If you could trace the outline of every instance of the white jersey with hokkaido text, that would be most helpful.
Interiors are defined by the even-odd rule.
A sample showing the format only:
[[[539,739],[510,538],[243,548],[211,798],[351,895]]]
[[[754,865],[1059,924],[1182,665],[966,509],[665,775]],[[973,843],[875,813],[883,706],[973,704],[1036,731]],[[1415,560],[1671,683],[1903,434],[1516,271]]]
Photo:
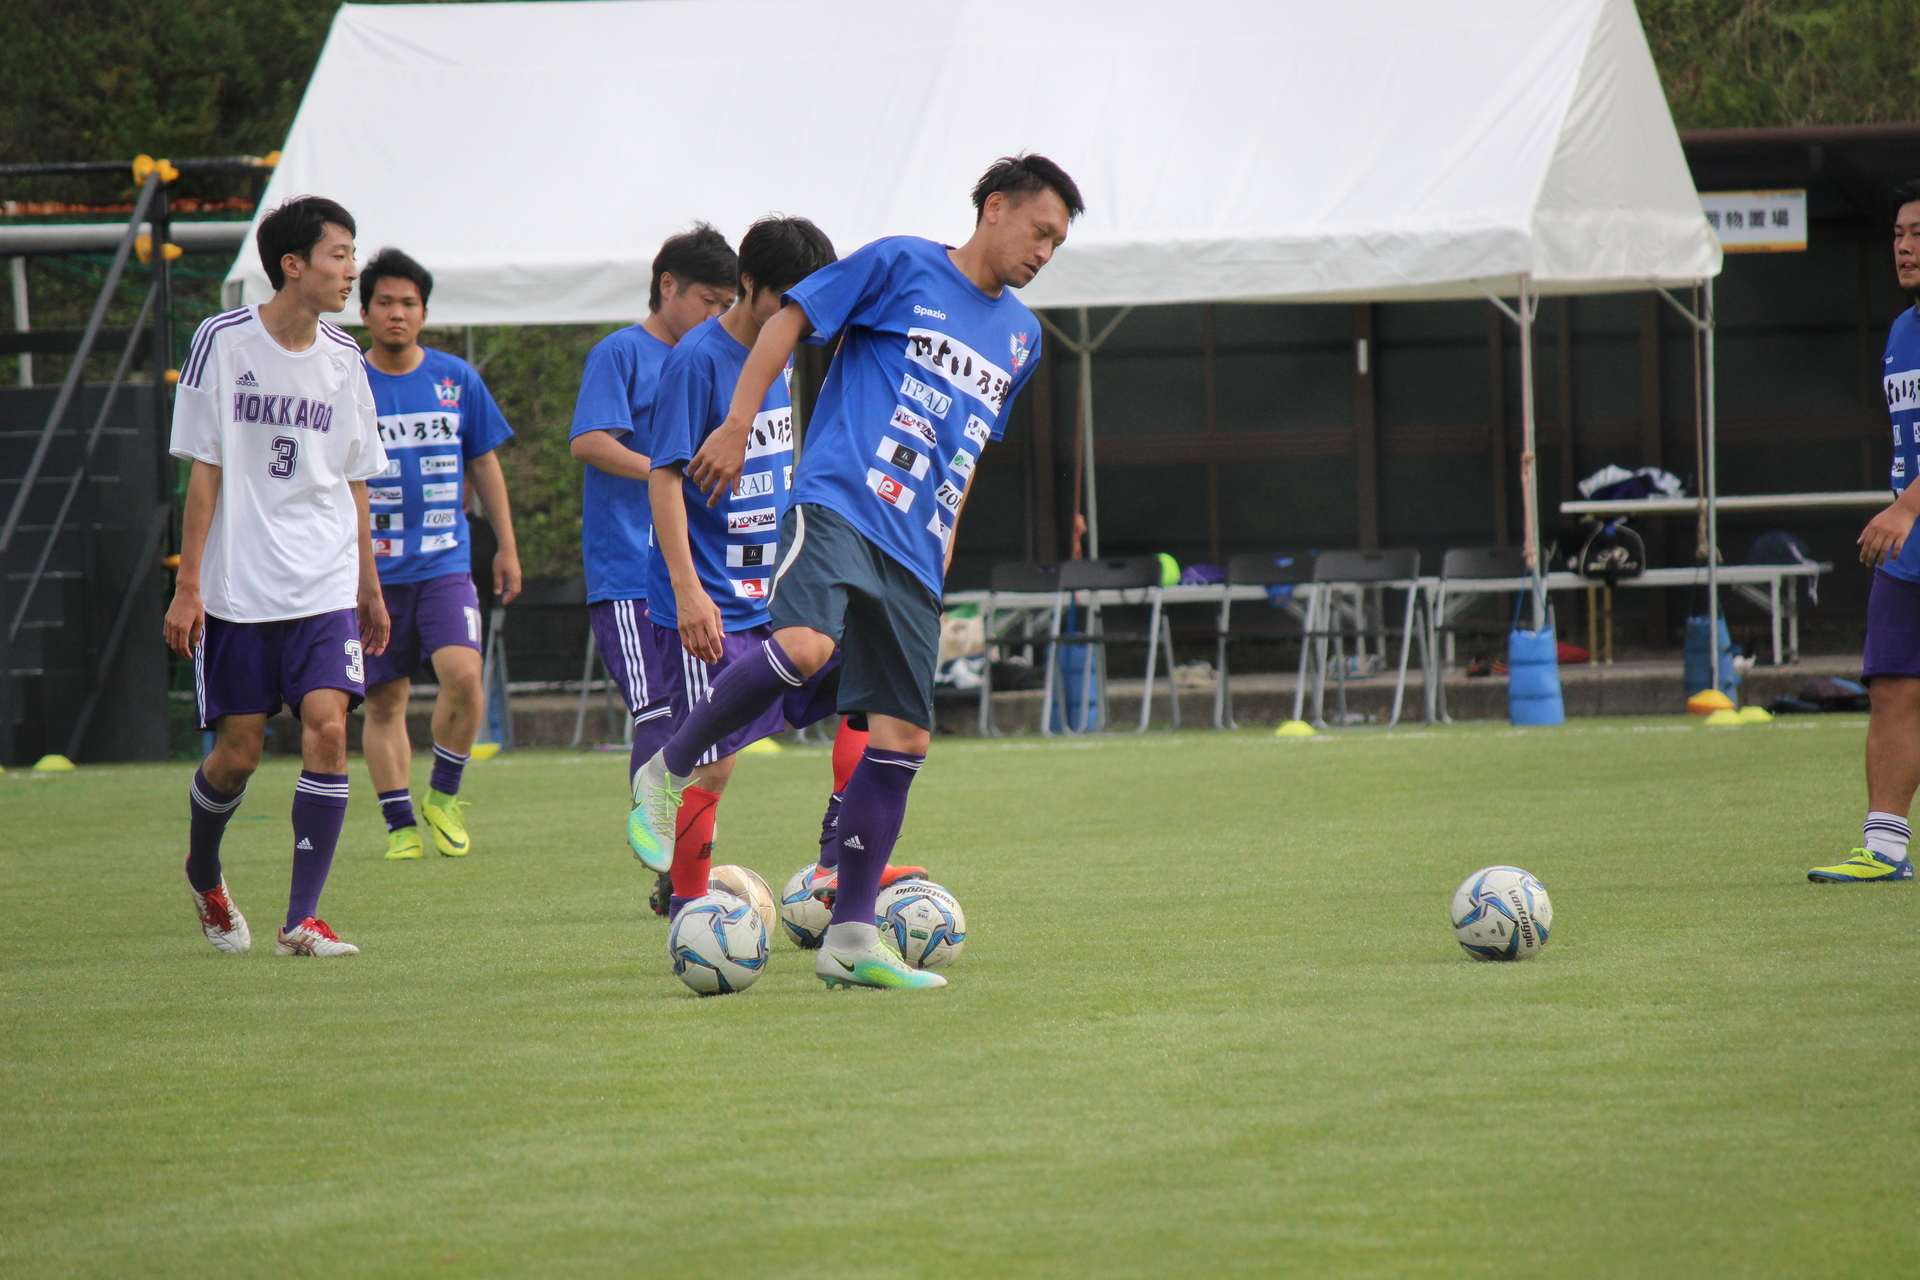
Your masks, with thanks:
[[[322,321],[309,349],[289,352],[268,333],[254,305],[215,316],[199,326],[178,383],[170,447],[175,456],[203,461],[222,468],[221,486],[202,561],[202,597],[207,614],[246,624],[311,616],[356,606],[359,580],[359,521],[349,482],[377,477],[388,465],[378,434],[375,403],[356,342],[341,330]]]

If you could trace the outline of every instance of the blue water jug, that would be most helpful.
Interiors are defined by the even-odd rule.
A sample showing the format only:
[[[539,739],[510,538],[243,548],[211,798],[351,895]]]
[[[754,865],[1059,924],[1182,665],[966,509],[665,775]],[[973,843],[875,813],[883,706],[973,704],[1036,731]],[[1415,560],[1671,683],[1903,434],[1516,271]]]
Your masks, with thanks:
[[[1684,649],[1684,670],[1685,696],[1689,698],[1711,686],[1708,629],[1709,619],[1705,616],[1688,617]],[[1733,661],[1738,652],[1732,644],[1725,616],[1719,617],[1717,631],[1720,660],[1720,690],[1732,697],[1740,681]]]
[[[1559,725],[1565,720],[1563,696],[1558,676],[1558,643],[1553,628],[1532,631],[1515,627],[1510,633],[1508,650],[1510,722],[1515,725]]]

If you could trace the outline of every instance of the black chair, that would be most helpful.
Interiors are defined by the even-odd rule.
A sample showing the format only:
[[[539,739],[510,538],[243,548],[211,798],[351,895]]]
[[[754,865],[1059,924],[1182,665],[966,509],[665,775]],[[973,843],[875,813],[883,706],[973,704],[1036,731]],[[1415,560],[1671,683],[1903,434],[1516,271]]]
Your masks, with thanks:
[[[1394,629],[1385,624],[1383,602],[1377,609],[1369,606],[1368,593],[1396,589],[1406,592],[1397,675],[1389,727],[1397,723],[1402,712],[1410,648],[1417,640],[1423,652],[1423,669],[1431,681],[1429,637],[1425,627],[1416,632],[1415,622],[1421,606],[1422,586],[1419,576],[1419,553],[1413,550],[1323,552],[1316,560],[1292,718],[1301,720],[1309,677],[1313,687],[1313,724],[1325,727],[1324,709],[1326,680],[1330,661],[1335,671],[1341,720],[1346,718],[1347,643],[1352,640],[1357,658],[1370,638],[1379,640],[1383,654]]]
[[[1104,679],[1095,682],[1095,665],[1104,666],[1105,646],[1115,643],[1145,643],[1148,652],[1137,734],[1145,732],[1149,723],[1155,679],[1160,655],[1164,651],[1170,688],[1172,728],[1179,728],[1179,693],[1172,676],[1173,658],[1170,622],[1165,613],[1161,563],[1155,555],[1069,561],[1060,565],[1050,625],[1042,726],[1044,734],[1054,735],[1053,704],[1061,646],[1073,645],[1099,646],[1101,660],[1097,665],[1091,653],[1082,669],[1079,692],[1080,724],[1084,726],[1105,718],[1093,715],[1096,696],[1104,705]],[[1145,632],[1112,632],[1099,628],[1100,593],[1142,590],[1144,603],[1149,604],[1149,621]],[[1064,612],[1075,592],[1090,592],[1086,631],[1062,635],[1061,625]],[[1064,717],[1056,732],[1073,733],[1071,717]]]
[[[1213,728],[1238,728],[1233,718],[1228,666],[1228,647],[1234,587],[1300,586],[1311,583],[1315,558],[1312,553],[1290,552],[1262,552],[1235,555],[1229,560],[1217,628],[1217,674],[1213,712]],[[1304,621],[1304,615],[1295,605],[1292,611]]]
[[[1035,638],[1032,625],[1034,609],[1050,606],[1059,589],[1059,565],[1035,562],[1011,562],[992,566],[989,577],[989,591],[982,615],[985,656],[979,693],[979,731],[982,736],[999,736],[992,714],[992,676],[994,651],[1000,639],[997,634],[998,612],[1003,608],[1017,614],[1025,642],[1030,645]],[[1000,596],[1044,597],[1044,605],[1039,601],[1010,605],[1002,604]]]
[[[1457,581],[1481,581],[1525,578],[1527,574],[1523,550],[1516,548],[1455,548],[1444,553],[1440,575],[1429,614],[1432,627],[1434,661],[1440,674],[1430,692],[1430,716],[1444,722],[1451,722],[1445,703],[1445,673],[1452,656],[1453,636],[1470,629],[1458,623],[1467,609],[1485,597],[1485,592],[1460,593],[1450,598],[1449,583]]]

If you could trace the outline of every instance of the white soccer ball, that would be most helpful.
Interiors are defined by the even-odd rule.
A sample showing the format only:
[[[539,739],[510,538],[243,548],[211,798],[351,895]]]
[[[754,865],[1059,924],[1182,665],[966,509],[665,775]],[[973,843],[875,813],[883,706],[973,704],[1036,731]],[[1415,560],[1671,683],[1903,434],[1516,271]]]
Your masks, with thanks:
[[[831,920],[831,909],[811,894],[808,884],[817,864],[810,863],[794,874],[784,887],[778,909],[780,918],[790,938],[802,949],[818,949]]]
[[[948,966],[958,957],[966,941],[966,917],[955,897],[944,887],[927,880],[902,880],[879,892],[875,908],[876,922],[883,940],[894,946],[908,963],[918,968],[933,969]]]
[[[768,961],[768,934],[760,915],[750,902],[726,893],[710,893],[687,904],[675,918],[669,933],[669,952],[674,973],[700,995],[730,994],[746,989],[762,974]]]
[[[732,864],[722,864],[711,867],[709,875],[709,892],[724,892],[750,902],[761,916],[764,925],[771,932],[776,926],[777,918],[776,907],[771,890],[760,876],[749,868]]]
[[[1492,961],[1515,961],[1530,958],[1548,943],[1553,921],[1551,901],[1541,882],[1525,870],[1510,866],[1491,866],[1474,873],[1461,884],[1452,898],[1451,921],[1461,946],[1476,959]]]

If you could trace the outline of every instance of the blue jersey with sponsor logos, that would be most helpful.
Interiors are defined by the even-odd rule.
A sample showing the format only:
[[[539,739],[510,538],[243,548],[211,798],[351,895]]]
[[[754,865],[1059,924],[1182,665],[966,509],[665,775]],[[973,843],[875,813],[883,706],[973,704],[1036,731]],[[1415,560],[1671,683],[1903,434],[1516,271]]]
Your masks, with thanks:
[[[653,404],[661,368],[673,347],[635,324],[607,336],[590,351],[583,370],[570,439],[595,430],[607,431],[634,453],[651,458]],[[645,598],[652,542],[651,509],[647,481],[612,475],[588,464],[583,479],[581,540],[589,603]]]
[[[1920,478],[1920,308],[1909,308],[1893,321],[1884,355],[1883,384],[1891,420],[1893,440],[1890,486],[1897,495]],[[1920,583],[1920,537],[1910,536],[1896,559],[1881,566],[1885,572],[1905,580]]]
[[[367,482],[376,563],[382,583],[406,584],[471,570],[467,523],[463,507],[465,464],[494,450],[514,435],[477,371],[457,356],[429,348],[413,372],[396,377],[364,364],[376,407],[379,434],[388,459],[385,473]]]
[[[778,545],[778,531],[793,484],[793,445],[789,366],[764,397],[747,442],[743,470],[732,494],[714,507],[690,480],[681,481],[692,556],[701,581],[722,612],[725,631],[736,632],[768,623],[767,594]],[[725,420],[748,352],[714,317],[689,331],[672,351],[662,369],[653,418],[655,468],[689,462],[707,436]],[[679,625],[669,569],[662,555],[654,554],[649,573],[649,613],[655,623],[669,628]]]
[[[985,442],[1000,437],[1012,402],[1033,370],[1040,348],[1039,323],[1010,289],[989,297],[953,265],[944,246],[916,237],[892,237],[875,242],[814,273],[784,296],[804,309],[820,343],[845,330],[809,425],[791,500],[831,507],[938,595],[943,585],[945,552],[965,489]]]

